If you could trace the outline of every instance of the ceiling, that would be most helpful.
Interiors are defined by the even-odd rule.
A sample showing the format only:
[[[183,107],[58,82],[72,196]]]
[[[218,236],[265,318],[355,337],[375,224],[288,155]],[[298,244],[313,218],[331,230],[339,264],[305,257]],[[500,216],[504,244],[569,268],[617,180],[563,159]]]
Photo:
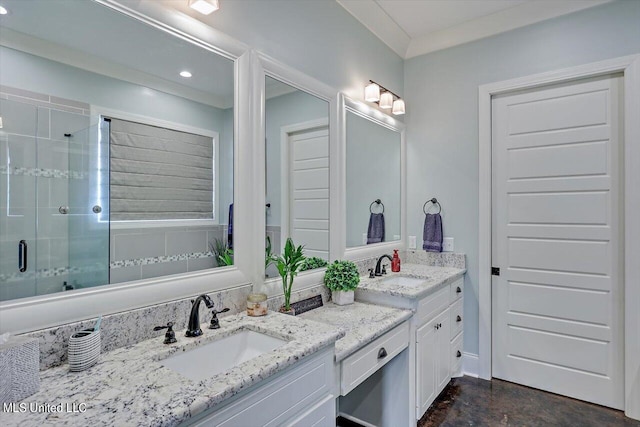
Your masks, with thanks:
[[[406,59],[479,39],[608,2],[613,0],[335,0],[399,55]]]

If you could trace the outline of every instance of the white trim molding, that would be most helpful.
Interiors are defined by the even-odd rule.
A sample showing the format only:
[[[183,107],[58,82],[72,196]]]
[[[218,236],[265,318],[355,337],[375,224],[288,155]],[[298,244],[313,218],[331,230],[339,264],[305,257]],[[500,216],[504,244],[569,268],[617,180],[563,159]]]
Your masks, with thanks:
[[[331,187],[331,226],[339,230],[337,234],[340,238],[334,244],[333,250],[337,257],[349,260],[358,260],[390,253],[395,249],[406,249],[406,149],[405,124],[375,108],[341,94],[339,98],[337,123],[339,128],[336,142],[337,146],[333,147],[330,168],[332,172],[332,178],[336,180],[336,187]],[[346,115],[348,111],[374,123],[387,128],[400,134],[400,157],[401,161],[400,176],[400,224],[400,240],[379,243],[363,246],[346,248],[346,220],[347,216],[346,207],[346,189],[347,185],[346,178]]]
[[[479,91],[479,280],[479,360],[478,373],[481,378],[488,379],[492,378],[491,317],[492,312],[491,297],[491,190],[492,186],[491,155],[491,98],[495,95],[583,78],[622,72],[624,76],[624,266],[624,349],[625,415],[631,418],[640,419],[640,332],[640,262],[640,238],[640,216],[640,185],[640,102],[640,55],[633,55],[604,61],[480,86]]]
[[[462,369],[463,375],[472,377],[477,378],[479,377],[478,373],[479,359],[478,355],[473,353],[462,352]]]

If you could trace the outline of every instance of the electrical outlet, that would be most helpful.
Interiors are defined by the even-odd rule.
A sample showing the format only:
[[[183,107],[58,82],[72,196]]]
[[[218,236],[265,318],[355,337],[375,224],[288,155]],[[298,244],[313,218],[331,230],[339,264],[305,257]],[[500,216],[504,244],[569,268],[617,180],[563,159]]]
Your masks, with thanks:
[[[453,252],[454,250],[454,238],[449,237],[445,237],[443,240],[443,249],[442,247],[443,252]]]
[[[416,236],[409,236],[408,247],[410,249],[416,249]]]
[[[362,233],[362,244],[365,245],[367,244],[367,233]]]

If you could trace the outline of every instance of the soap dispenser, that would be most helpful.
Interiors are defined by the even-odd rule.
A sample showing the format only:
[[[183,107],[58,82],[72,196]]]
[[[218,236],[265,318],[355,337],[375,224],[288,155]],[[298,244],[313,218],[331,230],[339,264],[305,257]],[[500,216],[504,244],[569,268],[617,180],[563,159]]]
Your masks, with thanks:
[[[394,252],[391,265],[392,267],[392,272],[400,272],[400,269],[401,261],[398,254],[398,250],[394,250]]]

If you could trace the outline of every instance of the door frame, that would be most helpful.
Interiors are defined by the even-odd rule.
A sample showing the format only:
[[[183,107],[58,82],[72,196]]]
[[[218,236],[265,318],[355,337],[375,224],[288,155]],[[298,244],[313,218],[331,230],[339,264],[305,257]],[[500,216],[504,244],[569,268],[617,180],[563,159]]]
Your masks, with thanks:
[[[292,134],[302,132],[322,129],[326,128],[327,132],[327,137],[329,140],[329,119],[328,118],[321,118],[294,124],[288,125],[281,127],[280,138],[280,149],[281,158],[280,163],[281,171],[281,175],[280,179],[281,185],[280,193],[281,197],[281,205],[280,209],[281,213],[281,243],[285,241],[290,234],[290,207],[289,203],[290,195],[289,180],[290,172],[290,148],[289,139]]]
[[[640,209],[640,186],[631,184],[640,182],[640,85],[640,55],[632,55],[603,61],[479,86],[478,98],[479,106],[479,286],[478,294],[479,306],[479,339],[478,374],[480,378],[491,380],[492,376],[492,304],[491,285],[492,211],[492,163],[491,103],[493,95],[501,94],[584,78],[623,72],[624,86],[624,127],[622,131],[624,148],[624,197],[624,236],[640,236],[640,222],[637,218],[637,213]],[[631,418],[640,419],[640,326],[640,267],[640,239],[624,238],[624,281],[623,285],[624,305],[624,361],[625,415]]]

